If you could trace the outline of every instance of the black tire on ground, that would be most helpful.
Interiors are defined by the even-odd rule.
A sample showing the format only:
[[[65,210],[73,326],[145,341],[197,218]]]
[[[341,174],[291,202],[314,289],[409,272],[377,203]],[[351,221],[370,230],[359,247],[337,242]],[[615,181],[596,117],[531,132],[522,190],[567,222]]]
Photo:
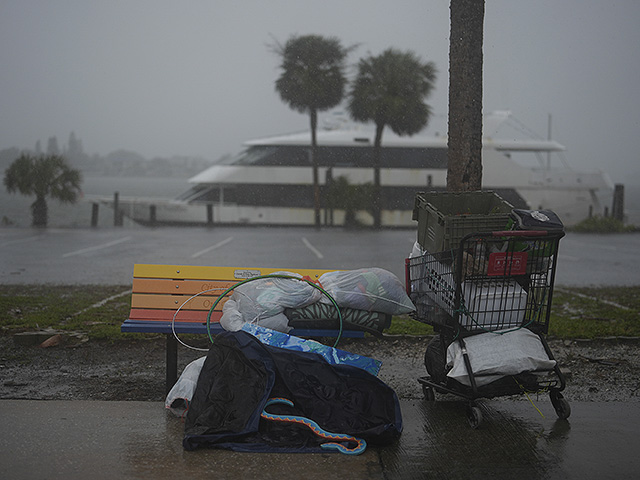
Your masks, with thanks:
[[[433,382],[442,384],[446,383],[446,373],[445,369],[446,363],[446,350],[441,338],[440,335],[435,335],[427,346],[425,353],[425,357],[424,361],[426,369]]]

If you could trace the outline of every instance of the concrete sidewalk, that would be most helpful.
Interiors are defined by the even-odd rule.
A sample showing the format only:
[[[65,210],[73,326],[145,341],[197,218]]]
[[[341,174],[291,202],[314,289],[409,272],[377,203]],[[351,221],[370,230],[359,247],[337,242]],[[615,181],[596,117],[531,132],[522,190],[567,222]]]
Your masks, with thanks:
[[[187,452],[181,448],[183,422],[164,409],[162,402],[46,401],[0,400],[0,422],[3,434],[0,440],[0,478],[23,479],[45,478],[90,479],[169,479],[184,478],[273,479],[294,478],[317,479],[338,478],[361,479],[468,478],[635,478],[640,468],[640,459],[637,455],[637,437],[640,426],[640,411],[637,404],[615,403],[572,403],[572,415],[568,421],[558,420],[548,398],[540,398],[536,403],[545,418],[527,401],[490,401],[482,405],[485,421],[478,430],[471,430],[466,422],[464,402],[401,401],[405,431],[397,444],[383,448],[369,448],[364,454],[354,457],[334,453],[312,454],[254,454],[215,450]]]

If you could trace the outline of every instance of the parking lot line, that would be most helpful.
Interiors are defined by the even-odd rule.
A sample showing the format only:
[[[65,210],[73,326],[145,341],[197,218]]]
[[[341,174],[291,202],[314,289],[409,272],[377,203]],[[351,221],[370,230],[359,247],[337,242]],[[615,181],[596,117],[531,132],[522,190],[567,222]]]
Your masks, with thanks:
[[[232,236],[226,239],[200,251],[195,253],[190,257],[195,258],[196,258],[208,252],[218,248],[232,241],[235,238]]]
[[[86,248],[66,253],[62,255],[64,258],[94,251],[106,248],[120,244],[130,240],[132,236],[128,236],[113,241],[91,247]]]
[[[324,258],[324,255],[316,248],[310,243],[306,237],[302,237],[302,241],[309,250],[310,250],[320,259]]]
[[[39,236],[32,236],[34,237],[21,238],[17,238],[0,243],[0,248],[14,244],[19,243],[21,244],[24,243],[37,240],[41,237]]]

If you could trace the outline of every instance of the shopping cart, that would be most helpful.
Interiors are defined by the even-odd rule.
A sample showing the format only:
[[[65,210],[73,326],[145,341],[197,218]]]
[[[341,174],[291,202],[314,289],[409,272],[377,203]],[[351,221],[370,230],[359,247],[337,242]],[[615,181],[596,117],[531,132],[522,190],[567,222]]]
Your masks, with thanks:
[[[548,331],[559,243],[564,231],[512,230],[467,234],[454,249],[435,253],[424,251],[406,260],[406,290],[416,307],[413,319],[432,325],[436,335],[425,351],[425,364],[429,375],[419,378],[426,399],[435,400],[435,392],[460,396],[468,400],[467,415],[470,425],[476,429],[482,421],[482,414],[476,400],[480,398],[547,392],[558,416],[564,419],[570,416],[570,405],[561,393],[565,387],[565,379],[553,356],[545,337]]]

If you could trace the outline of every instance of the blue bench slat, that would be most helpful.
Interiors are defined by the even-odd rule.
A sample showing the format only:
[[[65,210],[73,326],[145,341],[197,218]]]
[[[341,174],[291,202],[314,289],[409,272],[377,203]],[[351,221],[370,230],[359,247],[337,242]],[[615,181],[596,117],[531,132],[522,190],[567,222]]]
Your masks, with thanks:
[[[121,326],[121,332],[152,333],[172,333],[172,326],[171,322],[148,321],[140,321],[126,320]],[[206,334],[207,330],[206,325],[200,323],[180,322],[176,322],[174,328],[177,333],[183,333]],[[209,325],[212,333],[219,333],[223,331],[222,327],[217,323]]]
[[[173,331],[171,322],[148,321],[142,321],[126,320],[121,326],[121,332],[126,333],[160,333],[169,334]],[[301,337],[338,337],[339,331],[335,329],[293,329],[289,334]],[[207,329],[206,324],[185,322],[175,322],[175,332],[181,334],[207,334]],[[347,338],[364,338],[364,332],[351,330],[343,330],[341,336]],[[210,324],[210,330],[212,334],[220,333],[224,331],[218,322]]]

